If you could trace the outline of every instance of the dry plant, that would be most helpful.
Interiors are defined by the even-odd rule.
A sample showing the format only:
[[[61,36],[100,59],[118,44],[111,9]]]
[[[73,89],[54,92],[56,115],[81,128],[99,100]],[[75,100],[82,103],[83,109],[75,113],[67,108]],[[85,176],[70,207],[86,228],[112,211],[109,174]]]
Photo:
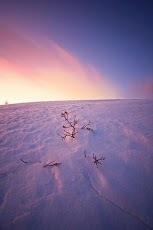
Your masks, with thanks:
[[[53,161],[51,162],[50,162],[43,166],[43,167],[50,166],[57,166],[63,163],[59,162]]]
[[[72,121],[69,120],[69,117],[68,112],[65,111],[64,113],[61,113],[61,117],[63,117],[67,123],[67,126],[63,125],[64,133],[64,135],[61,135],[57,133],[62,139],[63,140],[68,136],[73,137],[71,138],[75,138],[75,136],[78,132],[76,130],[76,126],[77,122],[76,119],[76,115],[74,116],[74,120]]]
[[[25,161],[22,159],[20,159],[22,162],[27,163],[27,161]]]
[[[92,131],[93,133],[93,129],[88,126],[92,123],[91,122],[89,119],[89,122],[81,127],[81,129],[85,129],[89,131]]]
[[[73,121],[70,121],[68,112],[66,111],[62,113],[61,112],[61,117],[63,117],[67,123],[67,125],[63,125],[64,133],[63,135],[62,135],[58,133],[57,133],[62,139],[63,140],[68,136],[74,138],[75,138],[75,136],[78,132],[76,130],[77,121],[76,120],[76,115],[74,115],[74,117]],[[89,122],[82,126],[81,129],[91,131],[93,132],[93,129],[90,127],[88,126],[92,123],[91,122],[90,120]]]
[[[95,163],[98,169],[98,164],[102,164],[101,163],[100,161],[105,160],[105,156],[104,158],[103,156],[98,159],[96,155],[93,153],[94,164]]]

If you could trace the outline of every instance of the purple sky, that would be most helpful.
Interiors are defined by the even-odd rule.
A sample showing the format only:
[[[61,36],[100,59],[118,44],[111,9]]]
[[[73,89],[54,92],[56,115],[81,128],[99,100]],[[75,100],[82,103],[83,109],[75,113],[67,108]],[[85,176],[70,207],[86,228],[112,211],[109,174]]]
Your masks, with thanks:
[[[4,0],[0,0],[0,25],[12,27],[25,36],[31,35],[33,39],[44,45],[44,37],[51,37],[52,40],[86,64],[94,67],[109,80],[114,82],[123,92],[121,98],[153,98],[153,9],[153,2],[145,0],[141,1],[132,0],[124,1],[68,1],[62,0],[58,1],[48,1],[44,0],[40,1],[28,0],[30,1]],[[0,56],[4,55],[1,50],[3,44],[0,44]]]

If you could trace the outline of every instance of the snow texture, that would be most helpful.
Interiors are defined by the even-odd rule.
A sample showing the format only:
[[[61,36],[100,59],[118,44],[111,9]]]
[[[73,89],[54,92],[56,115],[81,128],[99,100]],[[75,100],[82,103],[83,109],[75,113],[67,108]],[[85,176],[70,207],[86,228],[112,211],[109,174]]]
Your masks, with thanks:
[[[106,229],[125,229],[136,230],[153,229],[153,100],[105,100],[103,101],[90,101],[50,102],[32,103],[0,106],[0,229],[18,229],[22,230],[29,229],[77,229],[81,230],[86,229]],[[62,126],[67,125],[60,113],[68,111],[71,121],[76,114],[77,123],[76,128],[78,132],[74,138],[66,137],[64,141],[58,134],[62,135],[64,130]],[[100,162],[103,164],[98,164],[98,169],[94,163],[93,154],[94,152],[99,159],[102,155],[106,159]],[[95,131],[85,130],[80,128],[90,120],[91,122],[90,127]],[[52,161],[61,162],[61,165],[50,166],[42,167]]]

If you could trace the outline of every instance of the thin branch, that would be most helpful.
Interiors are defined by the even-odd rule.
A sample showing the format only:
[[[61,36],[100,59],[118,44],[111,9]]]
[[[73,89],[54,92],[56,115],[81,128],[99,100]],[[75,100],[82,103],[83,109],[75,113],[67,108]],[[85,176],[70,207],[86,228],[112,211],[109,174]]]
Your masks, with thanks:
[[[63,163],[59,162],[53,161],[51,162],[50,162],[43,166],[43,167],[50,166],[57,166]]]
[[[67,135],[66,134],[63,136],[58,133],[57,133],[62,139],[63,141],[65,139]]]
[[[76,132],[76,127],[75,127],[77,123],[76,119],[76,115],[74,116],[74,120],[71,122],[69,119],[68,111],[67,113],[66,111],[63,113],[61,113],[61,117],[65,117],[64,118],[67,122],[69,126],[65,126],[63,125],[64,132],[65,132],[64,136],[59,134],[58,134],[62,139],[63,140],[68,136],[73,137],[71,138],[75,138],[75,135],[79,132]],[[66,129],[71,129],[68,131],[64,130]]]
[[[22,159],[20,159],[22,162],[27,163],[29,162],[27,162]]]
[[[93,129],[89,128],[91,127],[86,127],[89,126],[91,123],[89,119],[89,122],[81,127],[81,129],[85,129],[89,131],[92,131],[93,133]]]
[[[98,159],[96,155],[93,153],[94,164],[95,163],[98,169],[98,164],[103,164],[99,161],[104,160],[105,160],[105,156],[104,158],[103,156]]]
[[[90,123],[91,125],[90,119],[89,122],[87,124],[83,125],[81,129],[85,129]]]

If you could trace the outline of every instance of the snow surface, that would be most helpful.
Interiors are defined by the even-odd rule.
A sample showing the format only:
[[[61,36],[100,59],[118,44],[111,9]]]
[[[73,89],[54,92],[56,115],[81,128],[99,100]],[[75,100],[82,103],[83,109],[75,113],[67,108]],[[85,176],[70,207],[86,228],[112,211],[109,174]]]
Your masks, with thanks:
[[[135,229],[153,229],[153,100],[107,100],[105,101],[47,102],[10,105],[0,106],[0,229],[82,229],[86,230],[91,229]],[[66,123],[60,113],[65,111],[69,112],[72,121],[74,115],[76,115],[78,133],[74,139],[69,137],[64,140],[56,133],[63,134],[63,127]],[[93,152],[98,157],[104,156],[105,160],[97,168],[93,158]],[[63,163],[58,166],[42,167],[53,160]],[[90,126],[94,131],[86,130],[80,128],[90,120],[92,122]],[[84,153],[86,149],[86,158]]]

